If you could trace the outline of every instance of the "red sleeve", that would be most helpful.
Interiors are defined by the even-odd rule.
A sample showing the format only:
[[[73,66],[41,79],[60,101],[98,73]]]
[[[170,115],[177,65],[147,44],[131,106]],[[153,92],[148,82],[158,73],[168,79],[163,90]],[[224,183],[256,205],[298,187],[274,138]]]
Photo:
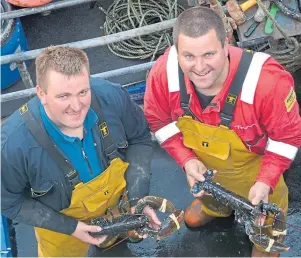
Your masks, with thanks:
[[[189,160],[197,157],[192,150],[184,146],[182,138],[182,134],[177,128],[172,118],[172,110],[170,106],[170,102],[167,78],[166,71],[166,63],[164,60],[165,55],[158,59],[154,66],[151,70],[148,77],[147,82],[146,90],[144,98],[144,112],[147,120],[150,126],[151,130],[155,135],[160,130],[165,130],[167,135],[166,137],[161,138],[162,142],[160,142],[161,146],[172,156],[181,167]],[[172,131],[170,135],[168,131]]]
[[[266,183],[273,189],[274,189],[282,173],[289,168],[301,144],[301,119],[299,113],[299,107],[294,89],[294,82],[292,77],[288,72],[280,71],[278,73],[276,86],[271,88],[262,100],[262,104],[260,122],[264,127],[269,138],[265,152],[261,162],[260,171],[256,180]]]

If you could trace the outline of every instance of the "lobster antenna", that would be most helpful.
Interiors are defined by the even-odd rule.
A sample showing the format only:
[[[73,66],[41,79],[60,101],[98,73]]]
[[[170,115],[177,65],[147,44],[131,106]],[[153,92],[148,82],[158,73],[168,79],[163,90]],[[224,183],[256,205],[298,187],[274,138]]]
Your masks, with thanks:
[[[129,202],[139,200],[139,198],[133,198],[125,202],[120,202],[118,208],[121,214],[122,212],[125,213],[127,212],[126,208],[124,208]]]
[[[109,206],[106,211],[106,214],[108,211],[113,219],[114,217],[114,215],[111,208]]]

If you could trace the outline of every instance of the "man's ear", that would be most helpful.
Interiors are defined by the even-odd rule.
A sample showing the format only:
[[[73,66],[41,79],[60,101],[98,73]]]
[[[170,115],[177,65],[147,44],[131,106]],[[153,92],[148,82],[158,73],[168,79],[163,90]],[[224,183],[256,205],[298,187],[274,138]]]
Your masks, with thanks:
[[[36,91],[37,95],[40,100],[43,106],[44,105],[47,103],[46,98],[45,94],[46,96],[46,94],[42,88],[38,85],[36,87]]]

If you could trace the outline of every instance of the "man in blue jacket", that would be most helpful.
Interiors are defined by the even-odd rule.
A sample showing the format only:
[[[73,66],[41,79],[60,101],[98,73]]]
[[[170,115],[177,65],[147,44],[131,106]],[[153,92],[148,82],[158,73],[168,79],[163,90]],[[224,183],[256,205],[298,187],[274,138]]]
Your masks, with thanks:
[[[3,125],[1,134],[2,214],[15,221],[34,226],[37,240],[39,256],[86,256],[90,244],[107,246],[113,243],[117,238],[101,237],[92,237],[88,232],[98,232],[102,228],[89,224],[90,220],[108,213],[108,208],[114,210],[126,191],[129,199],[138,199],[148,195],[150,179],[150,158],[152,151],[150,132],[142,111],[130,98],[126,91],[119,86],[98,78],[90,78],[89,63],[87,55],[81,50],[75,47],[47,47],[36,60],[37,96],[24,105],[7,119]],[[146,206],[144,213],[149,215],[159,226],[160,222],[151,208]],[[135,203],[130,202],[133,211]]]

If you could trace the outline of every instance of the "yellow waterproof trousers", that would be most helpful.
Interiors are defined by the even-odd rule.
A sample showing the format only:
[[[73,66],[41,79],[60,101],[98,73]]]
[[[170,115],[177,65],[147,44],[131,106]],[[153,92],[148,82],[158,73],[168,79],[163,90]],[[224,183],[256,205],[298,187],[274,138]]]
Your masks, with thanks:
[[[107,208],[112,208],[117,206],[120,199],[125,190],[126,184],[124,177],[125,172],[128,166],[128,163],[124,162],[118,158],[112,160],[110,166],[102,173],[97,177],[86,183],[78,183],[73,191],[70,206],[67,208],[62,210],[61,213],[87,223],[92,219],[103,216]],[[90,245],[81,241],[76,238],[69,235],[63,234],[40,228],[35,228],[35,231],[38,243],[38,253],[39,257],[86,257]],[[113,243],[116,239],[109,239],[107,240]]]
[[[221,126],[211,126],[194,120],[188,116],[178,118],[177,126],[183,134],[184,145],[192,149],[208,169],[215,169],[217,172],[213,180],[222,186],[231,191],[248,199],[249,190],[253,185],[260,169],[260,164],[262,157],[253,153],[248,150],[235,132],[227,127]],[[202,199],[204,212],[211,216],[218,217],[225,217],[230,215],[232,211],[230,208],[223,205],[211,196],[204,196]],[[286,214],[288,207],[288,190],[283,178],[282,175],[274,191],[269,197],[269,202],[277,204]],[[272,238],[271,226],[267,233]],[[271,223],[271,220],[267,220],[266,223]]]

